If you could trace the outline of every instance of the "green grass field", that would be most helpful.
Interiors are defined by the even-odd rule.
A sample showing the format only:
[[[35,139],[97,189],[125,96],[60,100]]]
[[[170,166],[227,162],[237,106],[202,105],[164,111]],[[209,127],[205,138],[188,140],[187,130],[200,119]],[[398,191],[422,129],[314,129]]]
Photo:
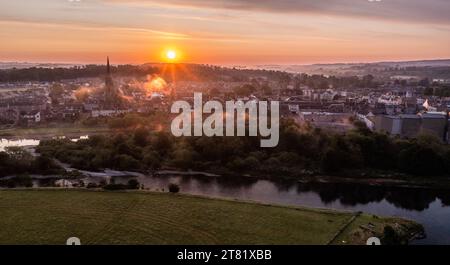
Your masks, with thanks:
[[[100,192],[75,190],[0,190],[0,244],[65,244],[66,239],[73,236],[81,238],[82,244],[326,244],[344,227],[355,214],[330,211],[274,206],[242,202],[163,193],[125,192]],[[355,219],[360,223],[372,222],[377,225],[390,221],[391,219],[376,218],[366,215],[361,215]],[[346,231],[344,235],[339,235],[339,240],[351,240],[350,231]]]

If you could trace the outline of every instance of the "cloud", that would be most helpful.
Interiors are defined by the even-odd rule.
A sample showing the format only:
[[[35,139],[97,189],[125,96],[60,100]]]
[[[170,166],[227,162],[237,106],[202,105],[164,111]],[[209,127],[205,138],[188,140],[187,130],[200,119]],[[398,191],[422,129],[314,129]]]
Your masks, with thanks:
[[[0,23],[6,23],[11,25],[15,25],[19,24],[24,25],[28,24],[43,27],[64,27],[68,29],[73,29],[93,31],[103,31],[107,30],[111,32],[116,32],[120,31],[125,32],[133,32],[147,34],[152,34],[152,37],[157,37],[169,39],[188,39],[192,37],[188,35],[181,33],[164,31],[152,29],[141,27],[126,27],[114,26],[103,24],[82,23],[72,22],[44,22],[37,20],[30,20],[32,19],[24,20],[4,19],[0,19]]]
[[[450,1],[446,0],[102,0],[106,2],[130,4],[153,5],[177,6],[197,8],[225,9],[229,10],[263,12],[295,14],[306,14],[336,16],[402,21],[422,23],[446,24],[450,24]]]

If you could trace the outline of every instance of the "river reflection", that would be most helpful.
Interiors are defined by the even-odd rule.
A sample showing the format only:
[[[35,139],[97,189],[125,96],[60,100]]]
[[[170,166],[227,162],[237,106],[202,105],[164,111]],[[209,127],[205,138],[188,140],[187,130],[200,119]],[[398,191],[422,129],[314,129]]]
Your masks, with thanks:
[[[5,148],[8,147],[17,147],[32,146],[38,146],[40,141],[35,139],[24,139],[16,140],[0,139],[0,151],[5,151]]]
[[[1,140],[0,138],[0,152],[5,150],[6,147],[33,147],[39,145],[40,141],[41,140],[35,139],[6,139],[2,138]],[[69,139],[74,142],[85,139],[88,139],[89,137],[88,135],[84,135],[82,136]],[[55,136],[57,137],[51,137],[48,139],[62,139],[66,138],[63,136],[59,137]]]
[[[339,183],[301,183],[294,181],[280,181],[260,180],[253,178],[238,178],[186,176],[143,176],[136,179],[149,190],[166,190],[170,183],[178,183],[182,193],[249,200],[271,203],[355,211],[361,211],[386,216],[396,216],[415,220],[424,225],[428,238],[413,243],[420,244],[450,244],[450,192],[444,190],[416,188],[384,187],[359,184]],[[115,177],[117,183],[125,183],[131,178]]]
[[[306,192],[314,192],[318,194],[325,205],[333,202],[338,201],[344,205],[351,206],[355,206],[359,204],[367,204],[373,202],[381,202],[383,199],[399,208],[410,210],[422,211],[428,208],[431,203],[438,199],[442,201],[445,206],[450,206],[450,196],[448,191],[431,190],[423,189],[373,186],[360,184],[346,184],[336,183],[332,184],[316,183],[309,183],[307,184],[297,184],[297,190],[299,193]]]

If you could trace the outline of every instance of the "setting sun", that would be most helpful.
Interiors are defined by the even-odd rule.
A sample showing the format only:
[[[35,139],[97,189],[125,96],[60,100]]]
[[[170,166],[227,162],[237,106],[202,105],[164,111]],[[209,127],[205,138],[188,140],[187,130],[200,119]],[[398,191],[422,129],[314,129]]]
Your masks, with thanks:
[[[168,51],[167,51],[166,55],[167,59],[171,60],[175,60],[177,56],[176,52],[174,50],[170,50]]]

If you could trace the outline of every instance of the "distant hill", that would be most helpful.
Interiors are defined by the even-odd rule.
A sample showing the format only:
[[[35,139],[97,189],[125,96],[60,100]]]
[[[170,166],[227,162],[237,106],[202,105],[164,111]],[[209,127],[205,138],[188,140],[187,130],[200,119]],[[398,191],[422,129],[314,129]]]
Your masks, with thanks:
[[[430,66],[434,67],[443,66],[450,66],[450,59],[443,59],[441,60],[431,60],[411,61],[390,62],[386,62],[372,63],[375,65],[395,66],[408,67],[421,67]]]
[[[299,65],[258,65],[254,67],[257,69],[262,69],[284,71],[292,73],[299,73],[342,76],[360,76],[370,74],[382,77],[387,77],[395,75],[412,75],[420,77],[437,78],[450,78],[450,59],[441,59],[439,60],[429,60],[409,61],[387,62],[361,63],[347,63],[325,64]]]
[[[296,74],[303,73],[312,75],[315,74],[329,76],[357,76],[372,75],[381,80],[386,80],[396,76],[409,76],[417,78],[442,79],[450,79],[450,59],[442,59],[438,60],[429,60],[386,62],[362,63],[346,63],[324,64],[300,65],[283,65],[271,64],[251,66],[225,66],[225,68],[218,69],[217,65],[191,64],[182,64],[196,72],[201,73],[201,76],[209,75],[213,72],[216,74],[232,74],[229,72],[242,71],[239,73],[251,73],[255,74],[254,70],[271,70],[291,73]],[[26,71],[18,76],[11,77],[11,73],[8,73],[8,78],[3,81],[26,80],[28,80],[27,75],[35,76],[30,68],[36,67],[42,69],[36,71],[40,72],[39,79],[48,79],[41,76],[48,74],[52,76],[51,80],[61,78],[61,72],[66,71],[75,66],[84,66],[80,64],[47,63],[10,62],[0,62],[0,70],[5,71],[16,67],[17,71]],[[151,72],[157,71],[157,69],[163,67],[166,63],[148,63],[140,65],[118,65],[120,72],[127,68],[126,73],[130,74],[130,71],[146,72],[150,68]],[[104,70],[102,65],[87,65],[83,71],[91,71],[93,68],[95,73],[90,73],[89,76],[96,75]],[[53,69],[58,70],[58,73],[53,74],[48,72]],[[70,76],[78,76],[75,74],[70,74]]]
[[[39,63],[19,62],[0,62],[0,69],[9,69],[13,68],[22,69],[34,67],[47,68],[69,68],[75,66],[81,66],[81,64],[74,64],[54,63]]]

